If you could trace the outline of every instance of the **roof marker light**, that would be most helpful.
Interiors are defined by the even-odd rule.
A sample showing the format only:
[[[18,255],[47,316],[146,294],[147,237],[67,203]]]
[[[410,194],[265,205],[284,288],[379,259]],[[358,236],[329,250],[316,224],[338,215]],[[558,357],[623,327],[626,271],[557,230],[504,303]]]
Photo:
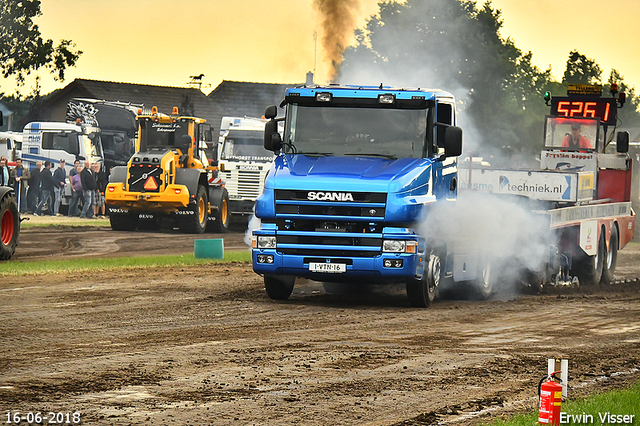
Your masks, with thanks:
[[[383,104],[391,104],[395,103],[395,95],[391,94],[382,94],[378,96],[378,103]]]
[[[323,92],[321,93],[316,93],[316,101],[319,102],[331,102],[332,100],[332,95],[331,93]]]

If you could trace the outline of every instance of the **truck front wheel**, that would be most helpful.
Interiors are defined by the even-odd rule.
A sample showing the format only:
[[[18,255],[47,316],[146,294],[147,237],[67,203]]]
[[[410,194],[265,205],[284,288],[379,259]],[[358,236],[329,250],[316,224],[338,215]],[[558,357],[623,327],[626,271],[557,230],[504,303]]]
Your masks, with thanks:
[[[15,199],[10,195],[5,195],[0,202],[0,260],[7,260],[11,258],[15,251],[18,241],[20,230],[20,218]]]
[[[418,280],[412,280],[406,283],[406,289],[409,302],[412,307],[430,307],[436,296],[437,288],[440,282],[442,275],[442,269],[440,255],[436,250],[431,249],[426,260],[425,270],[422,279]]]
[[[266,274],[264,277],[264,283],[266,292],[270,299],[277,300],[287,300],[291,294],[295,283],[295,276],[279,276]]]

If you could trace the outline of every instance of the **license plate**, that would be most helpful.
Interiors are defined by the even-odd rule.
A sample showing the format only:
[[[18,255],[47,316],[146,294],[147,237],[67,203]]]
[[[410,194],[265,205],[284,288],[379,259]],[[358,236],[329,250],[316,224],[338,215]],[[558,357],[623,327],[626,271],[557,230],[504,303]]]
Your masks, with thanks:
[[[346,264],[342,263],[318,263],[310,262],[309,265],[309,269],[311,272],[332,273],[346,273]]]

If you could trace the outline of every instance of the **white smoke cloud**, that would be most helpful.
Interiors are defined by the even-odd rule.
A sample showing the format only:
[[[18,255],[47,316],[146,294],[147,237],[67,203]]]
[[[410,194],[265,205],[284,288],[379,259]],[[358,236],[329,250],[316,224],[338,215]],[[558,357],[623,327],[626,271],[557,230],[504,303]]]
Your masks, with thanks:
[[[458,250],[462,247],[473,250],[481,260],[491,262],[498,271],[505,289],[512,290],[515,283],[527,278],[523,271],[542,271],[548,259],[550,244],[555,244],[555,236],[550,232],[548,215],[534,213],[527,199],[511,196],[502,196],[472,191],[460,191],[457,201],[436,203],[417,227],[418,233],[426,238],[440,239],[454,245]]]
[[[248,222],[248,227],[245,233],[244,239],[244,243],[248,245],[249,248],[252,248],[252,236],[254,230],[260,229],[261,225],[261,220],[253,214],[252,214]]]

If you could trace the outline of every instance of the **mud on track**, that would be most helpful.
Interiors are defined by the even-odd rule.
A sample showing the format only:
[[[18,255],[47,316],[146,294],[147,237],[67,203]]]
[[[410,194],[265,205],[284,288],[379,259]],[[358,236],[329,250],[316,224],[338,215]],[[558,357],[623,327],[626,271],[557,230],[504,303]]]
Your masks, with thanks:
[[[634,278],[640,275],[640,252],[635,245],[619,252],[619,276],[625,280],[607,288],[549,290],[540,296],[498,295],[491,301],[440,300],[429,309],[409,308],[403,289],[375,288],[363,295],[327,295],[316,282],[298,282],[289,302],[273,302],[266,297],[260,279],[247,264],[218,264],[201,267],[124,270],[113,272],[0,278],[0,412],[81,412],[83,425],[290,424],[319,425],[422,425],[446,422],[458,424],[478,421],[465,415],[484,409],[482,418],[534,407],[537,382],[546,371],[546,357],[563,356],[569,359],[571,394],[591,393],[603,387],[619,387],[640,378],[640,283]],[[193,250],[193,237],[170,234],[157,239],[172,242],[172,250]],[[21,259],[30,259],[29,236],[19,245]],[[225,234],[225,248],[243,236],[239,231],[235,236]],[[85,228],[77,241],[91,240]],[[147,251],[155,250],[146,237]],[[107,254],[134,252],[121,249]]]

